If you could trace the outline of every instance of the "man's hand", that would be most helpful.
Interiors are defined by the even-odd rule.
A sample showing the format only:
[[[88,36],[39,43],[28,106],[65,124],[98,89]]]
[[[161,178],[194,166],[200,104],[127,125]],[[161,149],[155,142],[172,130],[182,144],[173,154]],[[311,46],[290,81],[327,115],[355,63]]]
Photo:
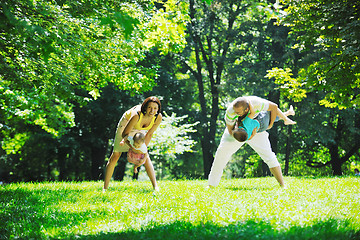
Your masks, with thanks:
[[[259,127],[257,127],[253,129],[252,134],[248,140],[252,139],[257,132],[258,128]]]

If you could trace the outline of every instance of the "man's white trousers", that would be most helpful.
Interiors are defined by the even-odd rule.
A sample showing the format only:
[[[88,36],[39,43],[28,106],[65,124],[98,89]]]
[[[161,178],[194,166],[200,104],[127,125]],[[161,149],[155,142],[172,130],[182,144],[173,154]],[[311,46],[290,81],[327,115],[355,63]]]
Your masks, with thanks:
[[[270,135],[265,131],[257,133],[252,139],[245,142],[239,142],[231,136],[226,127],[220,143],[216,152],[214,160],[208,179],[208,185],[216,187],[219,183],[224,169],[226,165],[230,160],[232,156],[242,145],[246,143],[250,145],[259,155],[269,168],[280,166],[275,154],[272,150],[268,136]]]

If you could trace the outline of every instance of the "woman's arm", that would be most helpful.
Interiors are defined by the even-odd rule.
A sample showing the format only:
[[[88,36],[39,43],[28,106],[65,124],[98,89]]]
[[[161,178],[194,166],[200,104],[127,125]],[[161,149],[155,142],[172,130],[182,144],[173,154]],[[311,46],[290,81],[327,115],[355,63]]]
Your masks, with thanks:
[[[126,125],[123,131],[122,136],[126,141],[127,139],[127,138],[131,131],[134,127],[139,119],[139,118],[138,114],[136,114],[132,116]]]
[[[162,120],[162,116],[160,112],[156,119],[154,124],[150,130],[148,131],[145,137],[145,142],[146,146],[148,146],[154,133],[160,124]]]

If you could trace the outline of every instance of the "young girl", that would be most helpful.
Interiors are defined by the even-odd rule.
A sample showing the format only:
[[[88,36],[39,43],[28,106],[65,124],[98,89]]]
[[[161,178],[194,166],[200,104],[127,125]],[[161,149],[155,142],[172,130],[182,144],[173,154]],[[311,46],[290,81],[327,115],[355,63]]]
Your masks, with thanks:
[[[131,149],[128,150],[127,156],[128,162],[133,163],[134,165],[134,171],[135,175],[138,171],[137,168],[144,164],[149,157],[147,151],[147,147],[145,143],[145,136],[142,132],[137,132],[133,137],[129,135],[125,141],[124,138],[120,143],[120,145],[124,145],[126,140]]]

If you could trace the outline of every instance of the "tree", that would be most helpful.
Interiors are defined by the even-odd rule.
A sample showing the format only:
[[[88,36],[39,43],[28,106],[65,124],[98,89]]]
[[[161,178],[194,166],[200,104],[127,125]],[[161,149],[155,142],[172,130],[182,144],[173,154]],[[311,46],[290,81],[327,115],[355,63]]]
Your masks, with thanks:
[[[181,13],[186,7],[186,3],[177,4],[174,0],[162,5],[165,10],[158,10],[152,1],[139,3],[108,1],[67,2],[63,1],[31,1],[25,0],[0,2],[0,24],[1,28],[0,55],[0,119],[1,123],[0,127],[2,144],[7,153],[16,153],[31,139],[33,126],[39,126],[58,140],[65,143],[60,152],[61,158],[59,164],[64,171],[66,164],[66,143],[61,138],[73,130],[77,123],[74,109],[92,102],[101,96],[101,90],[111,83],[121,90],[127,90],[129,94],[139,93],[150,90],[154,85],[157,65],[144,66],[141,62],[146,58],[146,53],[155,49],[164,54],[182,49],[185,41],[185,19]],[[93,175],[97,175],[96,170],[100,160],[96,157],[98,163],[93,164]],[[21,155],[16,157],[22,159]]]
[[[0,77],[1,109],[1,121],[11,129],[5,137],[16,136],[16,122],[20,121],[41,126],[46,131],[56,136],[63,134],[67,128],[74,126],[73,102],[85,104],[92,99],[76,95],[77,90],[85,89],[94,99],[100,96],[100,89],[111,83],[123,90],[128,90],[133,93],[147,91],[153,87],[156,74],[156,66],[144,68],[140,63],[146,57],[145,53],[155,47],[164,54],[173,51],[180,51],[184,44],[184,32],[186,19],[182,18],[181,10],[187,6],[182,3],[177,5],[174,1],[168,1],[165,5],[166,12],[157,10],[151,2],[142,5],[129,2],[106,1],[105,6],[103,1],[73,2],[67,4],[62,1],[30,1],[26,0],[12,1],[1,2],[1,20],[2,38],[0,45],[1,73]]]
[[[360,126],[358,118],[359,116],[359,110],[350,108],[342,110],[327,108],[316,103],[325,95],[319,92],[309,94],[307,100],[298,105],[298,112],[302,115],[297,121],[299,126],[298,131],[294,133],[294,140],[299,148],[299,152],[303,151],[302,156],[305,161],[307,166],[315,168],[322,168],[330,165],[332,174],[338,176],[344,172],[343,165],[351,160],[358,152],[360,148]]]
[[[360,77],[359,79],[360,65],[359,59],[360,51],[360,18],[359,14],[360,8],[360,3],[352,0],[337,1],[337,2],[325,0],[285,0],[287,15],[279,19],[280,23],[291,27],[293,34],[298,37],[299,43],[294,46],[304,51],[311,51],[317,54],[318,58],[308,64],[308,66],[300,70],[298,75],[292,81],[291,88],[297,90],[305,92],[312,92],[321,91],[326,93],[323,99],[320,100],[320,104],[330,107],[339,107],[340,109],[350,107],[359,107],[360,99]]]
[[[182,172],[186,169],[181,169],[184,164],[182,160],[175,157],[182,154],[186,152],[193,152],[192,147],[197,143],[187,134],[192,133],[197,131],[193,128],[199,123],[197,122],[189,124],[184,123],[184,121],[188,116],[177,117],[175,113],[172,113],[170,116],[165,113],[162,122],[159,127],[155,133],[151,142],[149,146],[149,151],[150,155],[154,157],[157,161],[153,162],[156,163],[155,168],[160,174],[160,178],[165,175],[169,175],[176,178],[183,176]]]
[[[258,33],[257,23],[266,23],[273,13],[267,2],[241,1],[212,1],[210,5],[197,1],[189,0],[189,14],[191,21],[188,27],[189,34],[187,47],[179,58],[184,68],[184,73],[189,74],[189,78],[194,80],[197,84],[197,94],[195,99],[196,103],[193,107],[199,113],[197,120],[201,123],[198,127],[200,136],[203,156],[204,168],[204,176],[208,177],[213,160],[213,155],[216,145],[215,140],[218,133],[218,117],[221,111],[221,107],[232,100],[229,96],[225,96],[225,89],[232,81],[237,83],[237,87],[231,93],[238,96],[251,91],[244,91],[244,87],[247,82],[241,77],[236,76],[238,72],[231,71],[236,67],[241,68],[245,73],[248,69],[243,60],[250,58],[247,51],[248,44],[252,45],[251,41],[255,39]],[[255,61],[255,57],[251,60]]]

